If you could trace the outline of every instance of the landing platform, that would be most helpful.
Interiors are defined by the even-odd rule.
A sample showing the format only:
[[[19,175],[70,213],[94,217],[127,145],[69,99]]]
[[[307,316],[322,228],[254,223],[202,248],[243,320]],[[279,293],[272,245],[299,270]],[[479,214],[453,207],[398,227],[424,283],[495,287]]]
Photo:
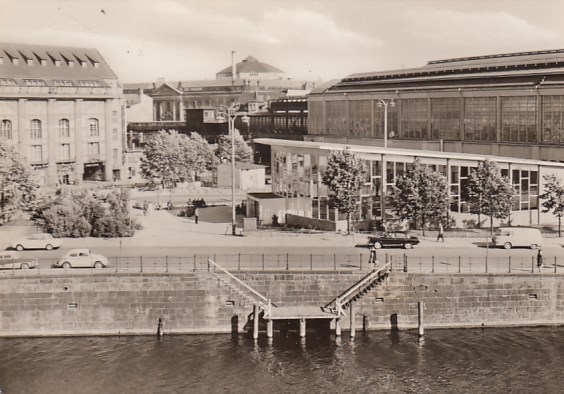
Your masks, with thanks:
[[[283,320],[306,319],[334,319],[338,317],[337,313],[334,309],[318,306],[280,306],[271,308],[271,315],[269,320]]]

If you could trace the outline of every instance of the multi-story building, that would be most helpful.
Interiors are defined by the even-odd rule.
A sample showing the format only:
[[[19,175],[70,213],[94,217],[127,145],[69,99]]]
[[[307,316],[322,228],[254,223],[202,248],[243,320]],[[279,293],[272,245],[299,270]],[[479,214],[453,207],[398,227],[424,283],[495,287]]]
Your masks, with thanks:
[[[478,153],[530,159],[564,161],[564,50],[549,50],[430,61],[425,67],[351,75],[323,90],[311,93],[309,97],[309,140],[347,142],[362,145],[383,145],[385,117],[387,113],[387,138],[389,147],[468,153]]]
[[[517,194],[510,219],[513,224],[543,224],[556,221],[551,215],[542,213],[540,196],[543,192],[543,175],[553,174],[562,177],[564,173],[564,60],[564,50],[551,50],[432,61],[422,68],[355,74],[322,88],[313,90],[308,97],[308,134],[303,142],[263,139],[254,142],[272,147],[272,172],[273,192],[282,197],[277,215],[292,213],[314,220],[338,221],[341,214],[328,208],[328,189],[320,181],[330,152],[348,146],[365,160],[369,172],[360,194],[361,208],[356,220],[383,220],[392,214],[386,198],[397,178],[413,165],[415,159],[444,175],[449,185],[450,215],[458,220],[459,225],[468,219],[468,173],[485,159],[494,160],[509,179]]]
[[[123,157],[124,119],[123,94],[117,77],[96,49],[16,44],[0,43],[0,140],[15,148],[18,153],[30,163],[38,182],[48,185],[80,183],[84,180],[119,180],[122,176]]]

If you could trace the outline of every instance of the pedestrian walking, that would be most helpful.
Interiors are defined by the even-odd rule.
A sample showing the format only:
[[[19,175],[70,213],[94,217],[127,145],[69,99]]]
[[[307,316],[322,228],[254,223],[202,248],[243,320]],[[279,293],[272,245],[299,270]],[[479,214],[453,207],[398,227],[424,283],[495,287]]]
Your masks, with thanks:
[[[439,222],[439,228],[436,242],[439,242],[440,239],[444,244],[444,230],[442,222]]]
[[[370,247],[370,251],[369,264],[373,264],[373,268],[376,269],[378,264],[377,255],[376,249],[373,243]]]
[[[542,251],[540,248],[537,253],[537,265],[539,269],[543,267],[544,267],[544,261]]]
[[[145,200],[143,203],[143,214],[146,215],[148,210],[148,202]]]
[[[196,207],[194,212],[195,220],[195,224],[198,224],[199,214],[199,209],[200,208]]]

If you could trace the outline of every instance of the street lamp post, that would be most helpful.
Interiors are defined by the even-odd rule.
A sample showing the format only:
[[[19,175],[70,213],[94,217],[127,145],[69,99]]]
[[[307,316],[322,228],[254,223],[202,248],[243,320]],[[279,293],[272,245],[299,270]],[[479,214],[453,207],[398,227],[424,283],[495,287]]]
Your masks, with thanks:
[[[250,122],[246,112],[237,112],[240,106],[237,102],[229,106],[221,105],[219,108],[218,119],[227,119],[228,123],[228,130],[231,136],[231,154],[232,176],[232,235],[236,236],[236,221],[235,198],[235,135],[234,137],[235,129],[235,121],[237,117],[241,116],[241,120],[245,123]]]
[[[395,105],[394,99],[390,100],[382,99],[378,98],[378,106],[380,107],[384,107],[384,147],[387,148],[388,142],[388,129],[387,125],[388,109],[388,105],[393,108]]]

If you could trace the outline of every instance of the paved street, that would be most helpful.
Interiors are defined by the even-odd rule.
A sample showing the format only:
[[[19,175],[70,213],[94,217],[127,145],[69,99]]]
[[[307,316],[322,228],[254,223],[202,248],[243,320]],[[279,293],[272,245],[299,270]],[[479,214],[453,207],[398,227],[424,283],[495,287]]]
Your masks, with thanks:
[[[221,264],[232,269],[238,268],[295,269],[348,268],[367,269],[369,254],[367,248],[359,246],[366,243],[366,234],[357,234],[348,236],[332,233],[310,233],[303,231],[262,230],[233,237],[230,230],[230,206],[220,206],[202,209],[198,225],[190,218],[176,216],[172,211],[154,211],[145,217],[140,210],[133,210],[134,217],[144,227],[131,238],[113,239],[87,238],[65,239],[62,249],[50,251],[23,251],[21,256],[39,258],[41,270],[47,268],[70,249],[85,247],[109,257],[113,264],[120,269],[138,270],[141,261],[145,268],[162,269],[168,264],[179,269],[193,269],[195,260],[197,265],[207,266],[207,256],[214,257]],[[485,238],[448,237],[448,232],[444,243],[435,242],[434,233],[421,238],[421,244],[410,250],[400,249],[382,249],[378,251],[379,261],[390,260],[398,267],[403,267],[405,255],[411,272],[451,272],[466,271],[487,272],[530,271],[534,265],[535,251],[526,248],[509,250],[488,248]],[[554,238],[545,238],[544,254],[547,267],[554,267],[554,259],[557,258],[557,269],[564,264],[563,240]],[[5,248],[11,240],[27,229],[9,232],[4,228],[1,247]],[[488,260],[487,269],[485,264],[486,256]]]

